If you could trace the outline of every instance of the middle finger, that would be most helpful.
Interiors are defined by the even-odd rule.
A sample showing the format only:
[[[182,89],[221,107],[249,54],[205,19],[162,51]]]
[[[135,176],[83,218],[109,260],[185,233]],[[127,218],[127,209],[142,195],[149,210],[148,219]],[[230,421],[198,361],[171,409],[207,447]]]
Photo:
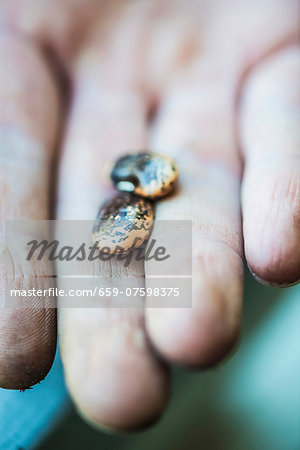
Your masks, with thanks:
[[[140,296],[138,306],[134,308],[119,307],[77,308],[60,308],[59,313],[59,325],[60,347],[67,383],[76,404],[86,418],[96,423],[115,428],[128,428],[142,425],[154,419],[162,411],[168,396],[168,377],[165,369],[156,358],[148,346],[144,330],[143,307],[143,300]],[[82,73],[75,82],[75,95],[64,149],[60,174],[60,194],[58,214],[59,219],[94,219],[99,206],[112,192],[103,182],[103,167],[107,161],[112,161],[119,153],[131,148],[144,148],[146,139],[146,102],[139,92],[131,90],[114,91],[109,87],[102,84],[97,77],[97,67],[92,67],[91,71]],[[128,267],[128,272],[124,274],[122,263],[112,262],[107,275],[107,263],[97,266],[90,263],[89,273],[95,273],[101,276],[101,287],[113,286],[118,277],[125,289],[129,282],[135,287],[142,287],[144,283],[144,269],[142,265],[132,264]],[[129,301],[125,297],[120,300],[125,303]]]

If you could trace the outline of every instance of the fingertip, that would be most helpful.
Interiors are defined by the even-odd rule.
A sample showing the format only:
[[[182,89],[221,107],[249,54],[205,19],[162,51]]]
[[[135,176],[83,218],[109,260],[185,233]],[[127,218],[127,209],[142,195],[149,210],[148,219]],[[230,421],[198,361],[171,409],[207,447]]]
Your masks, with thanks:
[[[240,109],[240,133],[241,145],[245,154],[245,165],[242,189],[243,221],[245,248],[245,254],[249,268],[257,280],[265,284],[275,286],[288,286],[296,283],[300,276],[300,208],[299,133],[298,113],[299,109],[299,49],[294,46],[290,46],[274,53],[252,72],[244,86]]]
[[[287,207],[283,208],[278,200],[273,198],[273,202],[269,201],[262,208],[258,203],[257,210],[252,212],[250,221],[246,215],[244,222],[245,254],[248,266],[254,277],[258,281],[266,285],[282,287],[295,284],[300,278],[300,225],[292,208]],[[273,206],[277,203],[277,207]]]
[[[5,327],[0,327],[0,387],[7,389],[16,389],[25,390],[38,383],[43,380],[51,369],[55,355],[56,347],[55,320],[53,316],[56,310],[52,310],[47,320],[49,327],[42,330],[39,325],[43,317],[43,312],[40,310],[40,317],[29,315],[27,317],[27,311],[10,312],[10,314],[4,314],[2,310],[2,320],[5,315]],[[18,314],[23,314],[22,320],[18,320]],[[28,332],[30,325],[31,324],[30,332]]]
[[[53,364],[54,356],[42,361],[38,359],[35,355],[29,354],[15,355],[11,358],[7,358],[7,355],[0,355],[1,374],[0,377],[0,387],[4,389],[15,390],[26,390],[39,383],[45,379]]]
[[[157,309],[148,310],[147,319],[147,327],[150,338],[154,346],[164,359],[176,364],[193,368],[207,368],[217,365],[235,346],[239,336],[239,328],[240,324],[239,315],[236,310],[233,317],[229,309],[230,302],[217,293],[218,299],[214,298],[210,296],[203,300],[203,307],[198,309],[191,308]]]
[[[257,241],[253,246],[253,250],[245,250],[245,252],[249,269],[255,279],[262,284],[275,287],[288,287],[298,283],[300,280],[300,253],[297,249],[297,245],[295,240],[291,239],[288,243],[285,235],[283,235],[278,237],[278,239],[270,238],[259,244]]]
[[[124,347],[124,351],[116,351],[116,345],[109,336],[104,346],[99,343],[92,345],[83,358],[74,352],[69,361],[65,361],[65,368],[67,383],[80,415],[94,427],[111,433],[131,431],[145,427],[157,420],[165,408],[169,395],[169,383],[167,371],[146,351],[144,352],[129,350]]]

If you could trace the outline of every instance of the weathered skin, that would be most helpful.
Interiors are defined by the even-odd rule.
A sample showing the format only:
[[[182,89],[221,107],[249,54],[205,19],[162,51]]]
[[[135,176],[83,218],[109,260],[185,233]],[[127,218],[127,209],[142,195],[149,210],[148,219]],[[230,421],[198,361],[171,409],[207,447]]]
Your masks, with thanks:
[[[92,219],[101,201],[108,197],[104,168],[128,149],[152,148],[169,154],[180,167],[180,189],[156,207],[156,220],[191,220],[193,224],[193,308],[151,308],[147,297],[138,296],[140,308],[59,308],[59,341],[66,382],[77,409],[89,422],[111,428],[130,429],[146,425],[161,415],[168,399],[169,376],[165,363],[202,367],[215,364],[222,359],[236,341],[241,319],[244,253],[248,265],[258,278],[270,283],[294,283],[300,276],[300,221],[299,120],[296,112],[299,106],[299,50],[292,45],[299,37],[299,0],[23,0],[1,0],[0,8],[0,223],[13,219],[52,219],[50,197],[56,201],[56,217],[60,219]],[[31,385],[44,378],[52,365],[57,337],[55,311],[51,309],[30,309],[15,311],[0,307],[0,386],[20,389]],[[93,285],[101,274],[103,286],[111,287],[121,278],[124,291],[130,279],[136,288],[144,287],[144,275],[151,288],[151,265],[98,264],[90,261],[88,268]],[[33,263],[28,273],[15,272],[15,288],[35,283],[40,267]],[[0,287],[5,286],[6,268],[0,263]],[[161,238],[153,227],[153,239]],[[0,246],[5,244],[1,228]]]
[[[117,160],[111,172],[111,178],[117,189],[122,191],[133,192],[138,195],[147,198],[154,199],[166,196],[174,189],[178,176],[178,171],[174,161],[168,157],[147,151],[125,155]]]
[[[128,252],[138,247],[142,244],[149,238],[153,226],[154,214],[154,206],[151,202],[136,196],[130,193],[123,193],[118,195],[111,200],[105,203],[100,209],[93,230],[92,238],[94,242],[101,251],[108,254],[116,254]]]

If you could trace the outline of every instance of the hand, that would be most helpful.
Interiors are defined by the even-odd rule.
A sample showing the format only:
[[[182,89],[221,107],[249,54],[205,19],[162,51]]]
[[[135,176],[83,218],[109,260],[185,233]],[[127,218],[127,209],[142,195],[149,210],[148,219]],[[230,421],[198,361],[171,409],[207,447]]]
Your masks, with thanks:
[[[58,159],[55,149],[60,133],[64,134],[57,187],[57,218],[92,219],[106,195],[106,186],[101,176],[103,166],[128,149],[148,148],[174,156],[179,167],[181,182],[178,194],[157,205],[157,218],[193,219],[193,307],[184,309],[143,308],[129,309],[62,309],[59,313],[59,338],[67,384],[78,408],[88,420],[107,427],[130,428],[148,423],[160,414],[168,398],[169,374],[158,353],[168,363],[200,367],[213,366],[231,349],[237,338],[240,323],[243,277],[243,251],[252,273],[264,282],[282,285],[294,283],[300,278],[300,187],[298,111],[299,105],[299,50],[295,45],[298,26],[298,2],[291,0],[166,1],[31,0],[2,2],[0,47],[1,157],[0,173],[1,219],[49,219],[49,193],[53,185],[53,169]],[[25,388],[44,378],[52,364],[56,340],[55,309],[9,311],[2,307],[0,322],[0,385],[7,388]],[[16,276],[15,283],[23,285],[34,278],[37,268],[33,266],[30,274]],[[69,108],[65,107],[66,78],[72,92]]]

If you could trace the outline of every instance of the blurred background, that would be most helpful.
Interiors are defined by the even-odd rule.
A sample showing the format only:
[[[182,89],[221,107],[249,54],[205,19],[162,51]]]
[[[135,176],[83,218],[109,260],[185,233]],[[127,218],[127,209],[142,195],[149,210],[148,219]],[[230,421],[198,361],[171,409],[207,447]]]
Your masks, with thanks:
[[[243,328],[238,350],[219,366],[207,371],[197,372],[175,369],[172,396],[166,412],[159,422],[149,429],[132,434],[114,435],[95,430],[83,422],[72,407],[64,385],[61,363],[58,355],[49,376],[40,384],[25,392],[0,390],[0,449],[7,449],[80,450],[84,449],[155,450],[207,449],[212,450],[300,450],[300,285],[286,289],[268,288],[257,283],[247,271],[244,304]]]

